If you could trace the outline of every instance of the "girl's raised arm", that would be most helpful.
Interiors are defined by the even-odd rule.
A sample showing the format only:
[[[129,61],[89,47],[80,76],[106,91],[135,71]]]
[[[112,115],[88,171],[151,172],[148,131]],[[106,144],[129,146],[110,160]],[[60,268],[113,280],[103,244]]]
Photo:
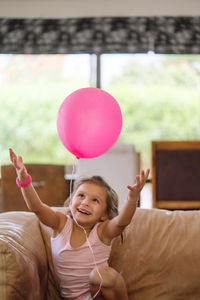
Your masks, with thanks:
[[[145,184],[150,172],[150,169],[147,169],[145,173],[142,169],[140,176],[138,174],[136,177],[136,183],[132,186],[128,185],[127,187],[129,191],[128,190],[128,195],[127,200],[126,200],[124,205],[119,213],[119,215],[112,219],[107,221],[105,221],[105,224],[102,229],[103,229],[102,233],[105,238],[111,240],[115,237],[121,234],[127,225],[130,223],[133,216],[136,210],[137,204],[139,199],[139,195]]]
[[[53,211],[50,207],[42,202],[32,184],[30,183],[25,187],[21,187],[21,191],[24,199],[28,208],[31,212],[34,212],[41,222],[55,230],[59,230],[59,229],[61,225],[62,221],[64,221],[65,215],[59,212],[57,212]],[[22,183],[27,181],[29,175],[23,162],[23,160],[21,156],[17,156],[11,148],[9,150],[10,155],[10,159],[14,167],[15,167],[19,182]]]

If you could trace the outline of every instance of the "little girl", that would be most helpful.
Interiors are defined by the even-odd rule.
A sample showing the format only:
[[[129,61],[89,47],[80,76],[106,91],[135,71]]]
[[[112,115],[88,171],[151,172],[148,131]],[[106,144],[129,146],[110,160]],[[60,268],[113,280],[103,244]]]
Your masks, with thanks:
[[[75,184],[74,190],[69,200],[69,207],[71,216],[53,210],[41,201],[39,197],[31,183],[31,177],[27,172],[21,156],[17,156],[10,148],[10,158],[15,168],[18,176],[16,182],[21,189],[25,201],[30,211],[34,212],[42,223],[52,228],[52,233],[51,242],[53,263],[60,287],[62,299],[77,300],[101,299],[110,300],[128,300],[127,291],[123,277],[116,271],[113,268],[109,267],[107,262],[110,254],[113,239],[122,233],[125,228],[130,222],[136,210],[139,194],[143,187],[148,177],[150,170],[140,172],[142,174],[136,176],[136,182],[133,186],[128,185],[128,196],[122,209],[118,215],[118,198],[116,193],[100,176],[95,176],[77,181]]]

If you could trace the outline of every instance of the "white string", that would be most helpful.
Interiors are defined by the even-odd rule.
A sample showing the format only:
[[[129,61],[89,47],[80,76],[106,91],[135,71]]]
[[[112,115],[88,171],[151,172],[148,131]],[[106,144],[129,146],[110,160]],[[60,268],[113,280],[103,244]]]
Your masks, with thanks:
[[[76,219],[74,215],[73,214],[72,210],[71,209],[71,213],[74,220],[77,225],[84,231],[86,238],[87,243],[90,250],[92,254],[93,259],[95,266],[95,268],[99,276],[101,281],[99,287],[98,291],[95,294],[92,298],[93,299],[95,299],[97,295],[98,295],[102,287],[103,281],[103,279],[98,269],[97,263],[96,262],[94,253],[92,247],[88,238],[87,233],[84,227],[79,224]],[[70,182],[70,200],[72,200],[71,195],[72,197],[72,179],[75,173],[75,169],[77,158],[75,158],[74,161],[72,170],[72,174]]]
[[[70,184],[70,199],[71,201],[72,189],[72,183],[73,177],[75,173],[76,169],[76,164],[77,158],[75,157],[73,164],[71,177]]]

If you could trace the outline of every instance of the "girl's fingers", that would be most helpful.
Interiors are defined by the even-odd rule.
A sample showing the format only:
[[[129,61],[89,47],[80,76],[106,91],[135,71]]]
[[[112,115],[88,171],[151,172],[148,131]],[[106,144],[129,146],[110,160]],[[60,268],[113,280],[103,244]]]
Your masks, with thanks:
[[[15,168],[20,169],[20,166],[18,165],[17,158],[13,158],[13,163]]]
[[[142,189],[144,185],[145,184],[147,179],[149,175],[150,169],[147,169],[146,172],[143,170],[141,172],[140,176],[138,175],[136,175],[136,184],[133,186],[132,187],[138,186],[141,190]]]
[[[133,191],[135,189],[135,185],[133,186],[128,185],[127,188],[131,191]]]
[[[145,176],[145,183],[147,181],[150,171],[150,169],[147,169]]]
[[[9,149],[10,155],[10,159],[13,164],[15,167],[16,168],[18,168],[18,162],[17,157],[13,150],[11,148]]]
[[[147,179],[149,175],[150,171],[150,169],[147,169],[145,173],[144,170],[142,170],[140,175],[136,175],[136,181],[135,185],[132,186],[128,185],[127,188],[132,191],[136,188],[140,188],[138,189],[141,190],[146,182]]]
[[[10,155],[10,159],[13,163],[14,153],[10,147],[9,151]]]
[[[136,184],[137,186],[140,182],[140,176],[138,175],[136,175]]]
[[[145,173],[143,170],[143,175],[142,179],[143,185],[145,184],[149,175],[150,169],[147,169]]]
[[[21,175],[26,174],[25,166],[22,166],[19,170],[19,172]]]
[[[145,183],[149,175],[150,169],[147,169],[145,173],[142,169],[141,174],[141,180],[142,184],[146,184]]]
[[[22,157],[20,155],[18,158],[20,163],[22,164],[23,162]]]
[[[21,160],[15,156],[14,158],[13,156],[13,161],[12,161],[15,168],[19,170],[22,166],[23,164]]]
[[[146,179],[144,170],[142,170],[141,173],[141,182],[142,184],[145,183]]]

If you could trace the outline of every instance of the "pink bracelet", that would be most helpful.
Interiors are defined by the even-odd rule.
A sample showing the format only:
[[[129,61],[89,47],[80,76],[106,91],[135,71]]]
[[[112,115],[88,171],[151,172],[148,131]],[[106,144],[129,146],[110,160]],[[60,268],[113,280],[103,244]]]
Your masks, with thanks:
[[[127,200],[128,203],[133,205],[138,203],[139,201],[139,199],[134,201],[132,201],[128,199]]]
[[[16,183],[18,187],[23,188],[28,186],[32,181],[32,179],[30,175],[28,173],[28,176],[26,180],[27,181],[21,182],[20,181],[18,177],[16,179]]]

